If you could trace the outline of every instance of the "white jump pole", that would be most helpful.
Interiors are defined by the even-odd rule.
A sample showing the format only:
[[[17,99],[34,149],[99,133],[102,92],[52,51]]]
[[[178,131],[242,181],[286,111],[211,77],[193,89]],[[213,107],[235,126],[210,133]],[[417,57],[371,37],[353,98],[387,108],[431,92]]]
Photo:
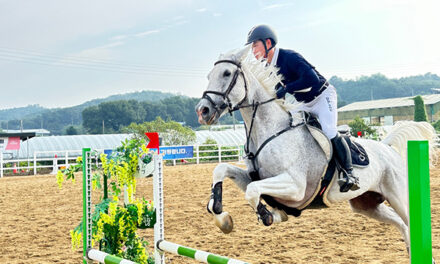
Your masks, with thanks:
[[[153,175],[153,188],[154,204],[156,212],[156,223],[154,227],[155,263],[158,264],[165,264],[165,257],[164,252],[168,252],[177,255],[188,257],[205,263],[218,264],[247,264],[246,262],[221,256],[207,252],[187,247],[164,240],[164,209],[163,186],[163,164],[162,155],[155,154],[153,157],[155,168]]]
[[[91,182],[91,173],[92,175],[91,166],[91,152],[90,148],[84,148],[83,151],[83,264],[93,263],[91,261],[97,261],[101,263],[110,264],[136,264],[138,263],[129,260],[123,259],[119,257],[91,248],[92,234],[92,201],[91,197],[92,193]]]

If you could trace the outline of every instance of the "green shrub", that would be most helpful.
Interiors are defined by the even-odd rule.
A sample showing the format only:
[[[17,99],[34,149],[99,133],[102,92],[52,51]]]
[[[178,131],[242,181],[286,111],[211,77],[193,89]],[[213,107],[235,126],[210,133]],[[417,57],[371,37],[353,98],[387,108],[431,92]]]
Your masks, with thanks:
[[[353,136],[357,136],[358,131],[362,132],[362,135],[365,135],[365,133],[372,134],[375,132],[375,129],[374,129],[365,123],[364,120],[359,117],[357,117],[352,121],[348,123],[348,124],[351,129],[350,130],[351,135]]]
[[[424,102],[421,96],[420,95],[413,98],[414,102],[414,121],[418,122],[427,121],[427,116],[425,107]]]

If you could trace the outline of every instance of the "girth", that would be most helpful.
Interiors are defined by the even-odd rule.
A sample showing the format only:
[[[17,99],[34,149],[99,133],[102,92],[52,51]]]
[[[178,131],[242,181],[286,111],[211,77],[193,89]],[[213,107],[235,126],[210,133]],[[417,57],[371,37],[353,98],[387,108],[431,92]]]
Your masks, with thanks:
[[[250,137],[254,122],[257,110],[258,110],[259,105],[269,102],[270,101],[265,101],[267,102],[260,103],[256,103],[255,105],[253,114],[249,131],[247,134],[246,145],[244,148],[244,150],[246,154],[246,158],[247,158],[251,161],[253,166],[253,170],[250,174],[252,181],[256,181],[261,179],[259,176],[258,171],[257,174],[253,174],[253,171],[257,171],[258,167],[256,162],[259,154],[264,147],[271,141],[277,137],[292,129],[300,126],[306,124],[303,122],[293,125],[292,124],[292,116],[290,112],[288,112],[290,117],[289,126],[274,134],[268,138],[260,145],[255,153],[249,151]],[[246,125],[245,126],[245,130],[247,130]]]

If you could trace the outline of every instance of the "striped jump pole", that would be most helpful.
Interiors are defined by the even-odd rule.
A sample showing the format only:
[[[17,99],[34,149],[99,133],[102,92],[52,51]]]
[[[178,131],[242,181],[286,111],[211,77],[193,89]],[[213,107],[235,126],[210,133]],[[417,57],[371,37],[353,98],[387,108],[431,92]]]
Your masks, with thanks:
[[[87,257],[92,260],[107,264],[136,264],[138,263],[129,260],[123,259],[119,257],[97,250],[93,249],[89,249],[87,252]]]
[[[155,263],[158,264],[165,264],[165,257],[164,252],[172,253],[173,254],[188,257],[202,262],[214,264],[246,264],[248,263],[238,260],[232,259],[207,252],[179,245],[165,240],[164,237],[164,209],[163,186],[163,164],[162,155],[158,154],[153,155],[153,160],[155,168],[153,174],[153,188],[154,204],[156,212],[156,223],[154,227]]]
[[[177,255],[188,257],[205,263],[216,264],[247,264],[246,262],[217,255],[207,252],[183,246],[170,242],[163,240],[158,241],[156,246],[159,250],[168,252]]]
[[[92,232],[92,220],[91,181],[91,174],[92,176],[91,167],[92,166],[91,159],[91,148],[84,148],[82,152],[83,166],[83,264],[92,263],[92,261],[97,261],[101,263],[110,264],[137,264],[137,263],[97,250],[91,248]]]
[[[431,218],[430,200],[429,149],[429,145],[428,141],[408,141],[408,176],[409,194],[410,242],[411,264],[432,264]]]

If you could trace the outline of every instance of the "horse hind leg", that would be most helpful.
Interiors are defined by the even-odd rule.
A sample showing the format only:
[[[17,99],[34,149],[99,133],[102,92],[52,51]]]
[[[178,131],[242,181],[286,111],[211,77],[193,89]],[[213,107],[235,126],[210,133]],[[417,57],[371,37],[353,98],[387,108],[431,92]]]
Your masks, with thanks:
[[[245,198],[257,214],[258,220],[266,226],[270,226],[274,223],[280,223],[288,220],[287,214],[282,210],[272,208],[272,210],[268,210],[265,205],[261,202],[261,196],[264,195],[270,196],[274,198],[279,198],[288,201],[300,201],[304,198],[305,192],[305,186],[301,180],[296,181],[289,173],[285,172],[274,177],[268,178],[250,183],[247,187],[245,195]]]
[[[398,214],[405,224],[406,228],[406,232],[401,231],[405,241],[408,253],[410,254],[410,242],[408,226],[409,226],[409,209],[408,200],[405,192],[400,191],[409,188],[405,185],[398,186],[397,187],[395,183],[393,184],[382,185],[382,189],[386,195],[386,199],[394,210]],[[431,263],[435,264],[435,260],[433,258]],[[399,183],[405,182],[400,180]]]
[[[394,225],[399,230],[403,237],[407,250],[409,250],[409,232],[407,223],[402,218],[393,208],[388,206],[384,204],[385,198],[381,194],[374,192],[369,191],[349,201],[353,211],[364,215],[382,222]],[[392,203],[390,204],[394,207]]]

